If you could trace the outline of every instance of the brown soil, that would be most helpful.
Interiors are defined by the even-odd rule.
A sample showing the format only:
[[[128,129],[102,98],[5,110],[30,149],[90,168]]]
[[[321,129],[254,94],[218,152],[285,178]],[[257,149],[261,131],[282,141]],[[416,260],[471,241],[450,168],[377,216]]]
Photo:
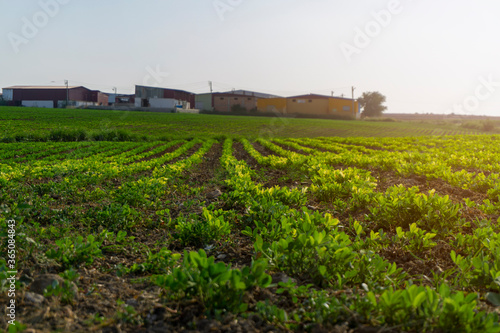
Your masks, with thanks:
[[[418,278],[422,278],[422,283],[427,284],[430,282],[422,276],[425,276],[431,279],[433,278],[433,273],[438,274],[455,267],[455,265],[451,259],[450,255],[452,248],[450,245],[443,241],[439,241],[437,245],[433,248],[420,253],[415,253],[405,250],[400,247],[393,245],[380,251],[379,254],[391,263],[396,263],[397,267],[400,268],[411,276]]]
[[[209,319],[205,316],[203,306],[195,300],[166,301],[162,297],[160,288],[149,283],[140,281],[142,274],[134,274],[118,277],[115,272],[117,265],[129,266],[133,263],[143,261],[135,252],[124,252],[103,251],[103,258],[96,259],[92,265],[78,269],[79,278],[77,282],[79,293],[73,304],[64,304],[56,297],[45,298],[40,305],[31,303],[25,298],[29,288],[18,293],[16,299],[16,315],[24,324],[28,324],[33,332],[50,332],[55,329],[67,332],[87,332],[91,321],[92,332],[272,332],[286,331],[265,323],[260,317],[252,316],[247,319],[229,314],[224,316],[221,320]],[[231,263],[234,268],[251,264],[252,246],[240,236],[230,244],[223,247],[216,253],[207,253],[219,257],[221,262]],[[166,245],[170,233],[165,230],[159,229],[146,235],[139,232],[131,234],[136,237],[135,242],[153,250],[159,248],[159,244]],[[42,272],[58,273],[55,267],[35,261],[29,265],[30,269],[21,270],[21,275],[35,278]],[[265,300],[263,291],[255,290],[251,299],[245,300],[251,304]],[[125,306],[130,306],[134,313],[120,319],[117,314],[126,313]],[[102,322],[90,320],[97,315],[107,318]],[[0,302],[9,302],[5,293],[0,298]],[[116,300],[122,300],[125,305],[119,306]]]
[[[274,155],[279,156],[279,155],[268,148],[263,146],[260,144],[256,142],[253,142],[252,145],[256,151],[257,150],[262,156],[266,157],[272,155]]]
[[[201,186],[212,180],[216,173],[216,171],[220,166],[220,159],[222,155],[223,148],[221,143],[215,143],[207,153],[203,156],[203,160],[201,164],[197,165],[194,169],[188,170],[184,173],[184,177],[188,178],[190,182],[191,182],[199,186]]]
[[[245,150],[244,145],[239,142],[233,142],[233,155],[236,159],[245,161],[246,164],[251,168],[255,170],[259,170],[263,167]]]
[[[177,163],[178,161],[183,160],[188,158],[201,148],[202,144],[201,143],[197,143],[180,156],[177,157],[165,163],[164,165]]]

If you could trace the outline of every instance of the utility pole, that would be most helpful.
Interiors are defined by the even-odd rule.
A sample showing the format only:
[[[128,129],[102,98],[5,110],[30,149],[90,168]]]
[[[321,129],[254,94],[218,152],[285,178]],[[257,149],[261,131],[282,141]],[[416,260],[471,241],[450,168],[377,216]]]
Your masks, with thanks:
[[[356,116],[357,114],[357,110],[355,110],[354,92],[354,90],[357,88],[353,86],[352,87],[352,99],[354,115]]]
[[[213,93],[213,88],[212,81],[209,81],[210,93]]]
[[[331,91],[331,97],[334,97],[334,91]]]
[[[69,103],[69,81],[67,80],[65,80],[66,90],[66,108],[68,107]]]

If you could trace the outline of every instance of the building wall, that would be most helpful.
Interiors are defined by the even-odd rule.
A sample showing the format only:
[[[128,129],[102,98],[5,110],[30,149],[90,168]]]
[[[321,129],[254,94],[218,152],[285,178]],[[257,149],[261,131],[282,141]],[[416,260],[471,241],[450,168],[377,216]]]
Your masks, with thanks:
[[[299,114],[322,115],[336,115],[357,117],[359,113],[359,104],[356,100],[354,104],[352,99],[332,97],[320,97],[312,95],[312,96],[305,95],[303,96],[299,96],[287,98],[286,112],[290,114]]]
[[[21,104],[22,106],[27,107],[50,108],[53,108],[54,106],[54,102],[52,101],[22,101]]]
[[[13,101],[13,90],[11,89],[3,89],[3,99],[6,101]]]
[[[95,102],[83,101],[71,101],[70,104],[70,106],[82,107],[91,106],[95,106],[96,104]]]
[[[141,86],[136,86],[136,93],[135,91],[136,98],[144,99],[157,98],[162,98],[164,97],[164,93],[162,88],[149,87]]]
[[[278,112],[282,114],[288,113],[287,112],[287,99],[285,98],[263,98],[257,100],[257,107],[258,111],[263,112]]]
[[[54,101],[61,100],[66,100],[66,89],[13,89],[13,101],[22,101],[27,100],[40,101],[44,100],[46,101],[50,100]]]
[[[205,94],[197,94],[195,97],[195,108],[199,110],[206,110],[210,111],[213,109],[212,104],[212,93],[209,93]]]
[[[98,97],[98,93],[97,91],[93,91],[83,87],[76,87],[78,88],[69,89],[69,99],[70,101],[91,102],[97,103]],[[66,93],[64,90],[64,98],[59,98],[62,99],[66,99]]]
[[[65,101],[67,97],[68,91],[67,89],[38,89],[35,88],[31,89],[12,89],[12,100],[17,101],[52,101],[56,103],[61,100]],[[92,102],[97,103],[98,99],[98,91],[92,91],[86,88],[82,87],[77,87],[75,88],[69,88],[69,100],[73,101]]]
[[[356,100],[353,105],[353,99],[330,98],[329,101],[329,106],[328,104],[329,112],[330,114],[351,115],[351,116],[356,117],[356,116],[359,111],[359,104]]]
[[[109,105],[109,97],[108,95],[104,93],[98,92],[98,96],[97,103],[98,105],[107,106]]]
[[[164,92],[163,97],[165,98],[169,98],[177,100],[177,105],[181,105],[182,104],[184,109],[185,108],[189,109],[192,108],[190,107],[195,105],[195,94],[183,91],[169,89],[165,89]]]
[[[248,111],[257,108],[257,98],[252,96],[239,95],[231,94],[225,94],[217,93],[213,95],[213,107],[215,111],[222,112],[231,112],[231,108],[235,105],[239,105],[244,108]]]
[[[155,108],[167,108],[174,109],[176,106],[176,102],[174,99],[162,98],[150,98],[149,101],[150,107]]]
[[[116,102],[116,98],[117,94],[111,93],[113,94],[109,94],[108,97],[108,104],[114,104]]]
[[[182,108],[189,109],[195,105],[195,94],[188,92],[180,90],[151,87],[141,86],[136,86],[136,100],[135,105],[138,107],[142,107],[147,106],[147,103],[151,107],[160,107],[152,105],[165,105],[164,102],[158,101],[150,102],[154,99],[175,100],[175,104],[171,107],[168,108],[176,108],[176,105],[182,105]],[[160,106],[163,108],[166,106]],[[146,101],[149,103],[144,102]]]
[[[287,98],[287,113],[292,114],[306,114],[325,115],[329,114],[328,111],[328,102],[329,102],[327,98],[321,98],[296,97],[292,98]]]

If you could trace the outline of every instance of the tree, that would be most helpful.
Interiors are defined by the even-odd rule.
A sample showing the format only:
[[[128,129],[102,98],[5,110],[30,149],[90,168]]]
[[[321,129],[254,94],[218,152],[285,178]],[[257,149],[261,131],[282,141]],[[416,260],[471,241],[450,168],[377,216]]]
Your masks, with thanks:
[[[364,117],[377,117],[381,116],[384,111],[388,108],[382,104],[386,102],[386,97],[378,92],[364,92],[358,100],[359,104],[363,110],[361,116]]]

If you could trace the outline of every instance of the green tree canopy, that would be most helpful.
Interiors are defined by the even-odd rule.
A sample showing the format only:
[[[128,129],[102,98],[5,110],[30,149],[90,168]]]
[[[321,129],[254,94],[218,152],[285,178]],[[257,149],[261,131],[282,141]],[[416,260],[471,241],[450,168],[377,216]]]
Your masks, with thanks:
[[[360,98],[357,99],[363,111],[361,115],[363,117],[377,117],[381,116],[384,111],[388,108],[382,104],[386,102],[386,97],[378,92],[364,92]]]

